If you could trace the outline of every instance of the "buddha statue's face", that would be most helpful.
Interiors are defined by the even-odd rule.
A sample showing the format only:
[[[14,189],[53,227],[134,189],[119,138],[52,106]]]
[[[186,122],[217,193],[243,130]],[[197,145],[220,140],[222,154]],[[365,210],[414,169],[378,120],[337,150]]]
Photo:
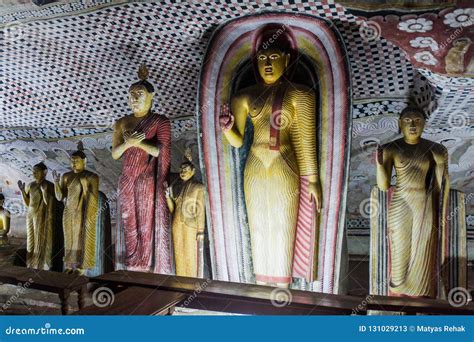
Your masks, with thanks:
[[[71,159],[71,167],[74,173],[78,173],[82,172],[85,168],[86,163],[86,159],[84,159],[79,156],[72,156]]]
[[[399,120],[399,126],[402,133],[406,141],[418,141],[422,135],[425,123],[425,119],[421,113],[414,111],[406,114],[402,116]]]
[[[131,88],[129,92],[128,104],[134,114],[139,115],[143,115],[147,114],[150,110],[152,106],[153,98],[153,93],[148,92],[146,88],[142,86],[137,86]]]
[[[45,179],[47,172],[47,170],[43,170],[42,168],[35,166],[32,173],[34,180],[39,183],[40,182],[41,182]]]
[[[257,54],[257,64],[259,73],[261,77],[266,84],[270,84],[274,83],[279,80],[284,73],[289,63],[290,55],[282,52],[281,50],[273,48],[269,48],[260,50]]]
[[[195,169],[189,165],[187,164],[182,164],[180,170],[180,178],[184,181],[186,181],[190,179],[194,176],[195,172]]]

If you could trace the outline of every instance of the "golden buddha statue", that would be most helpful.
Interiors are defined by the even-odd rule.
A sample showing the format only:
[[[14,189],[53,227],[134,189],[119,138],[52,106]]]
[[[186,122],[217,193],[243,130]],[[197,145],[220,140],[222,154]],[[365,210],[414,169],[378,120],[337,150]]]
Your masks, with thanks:
[[[385,191],[389,189],[391,185],[392,170],[394,167],[396,178],[396,184],[393,189],[393,194],[388,206],[389,267],[389,289],[388,294],[394,296],[416,296],[433,298],[437,296],[437,287],[438,239],[441,207],[439,203],[447,203],[446,196],[449,192],[448,157],[447,149],[443,145],[421,138],[425,123],[424,113],[419,109],[414,107],[408,107],[400,113],[399,126],[404,137],[379,147],[377,151],[377,185],[380,190]]]
[[[316,95],[312,89],[289,81],[291,70],[290,66],[295,63],[297,52],[295,41],[288,29],[283,31],[281,25],[269,24],[256,31],[253,48],[253,58],[256,76],[260,82],[231,95],[230,106],[223,105],[219,120],[224,135],[232,146],[238,148],[243,145],[245,126],[249,116],[254,128],[253,139],[244,170],[244,183],[245,201],[250,231],[253,266],[257,284],[270,284],[282,287],[288,287],[294,274],[294,257],[301,254],[295,241],[296,231],[302,221],[308,222],[307,232],[314,229],[317,221],[314,215],[321,210],[322,197],[318,171],[316,137]],[[307,246],[310,250],[315,250],[317,246]]]
[[[153,85],[147,81],[148,73],[146,66],[142,65],[139,70],[139,81],[130,86],[128,102],[133,114],[124,116],[115,123],[112,144],[112,158],[117,159],[123,158],[122,171],[118,186],[119,197],[120,229],[116,243],[116,264],[129,270],[144,271],[153,271],[157,273],[171,274],[172,270],[171,242],[169,222],[169,212],[166,202],[164,184],[169,172],[171,158],[171,127],[170,122],[165,116],[157,114],[152,111],[153,100],[155,92]]]
[[[4,203],[5,199],[4,195],[0,193],[0,247],[7,246],[8,244],[8,234],[10,231],[10,212],[6,209],[4,207]]]
[[[87,160],[85,154],[82,149],[82,144],[79,144],[78,150],[71,155],[71,167],[72,171],[68,172],[61,176],[54,170],[53,175],[56,198],[60,201],[64,201],[63,223],[65,256],[64,254],[64,268],[67,273],[76,272],[83,274],[86,270],[95,267],[96,247],[96,227],[98,212],[99,180],[98,175],[85,169]]]
[[[203,277],[204,233],[205,218],[204,191],[204,185],[193,180],[195,173],[195,167],[192,162],[191,152],[189,148],[185,153],[186,161],[181,164],[180,169],[180,178],[182,181],[179,191],[175,197],[172,186],[166,188],[166,196],[168,207],[172,216],[172,230],[174,253],[176,269],[176,275],[180,276],[195,277]]]
[[[46,180],[47,168],[44,163],[38,163],[33,168],[33,175],[34,181],[27,186],[22,181],[18,181],[18,186],[22,194],[23,200],[28,209],[26,218],[27,238],[27,267],[37,269],[49,270],[52,265],[52,257],[55,199],[54,184]]]

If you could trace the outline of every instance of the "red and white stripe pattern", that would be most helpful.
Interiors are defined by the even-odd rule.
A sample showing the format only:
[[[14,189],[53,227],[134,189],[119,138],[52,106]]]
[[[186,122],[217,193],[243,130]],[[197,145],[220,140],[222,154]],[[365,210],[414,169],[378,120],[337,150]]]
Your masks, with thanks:
[[[124,152],[122,174],[119,180],[120,214],[120,226],[124,233],[124,266],[130,270],[153,271],[157,273],[171,273],[171,250],[169,220],[169,214],[164,194],[163,183],[168,175],[170,163],[170,144],[171,136],[169,120],[165,116],[153,114],[141,122],[135,130],[146,134],[146,140],[156,143],[160,148],[160,154],[156,159],[139,148],[133,147]]]
[[[316,206],[314,201],[311,201],[311,197],[308,191],[309,189],[309,181],[307,176],[302,176],[300,179],[300,196],[296,234],[293,263],[293,269],[292,276],[295,278],[302,278],[311,281],[316,281],[315,270],[317,264],[315,252],[317,232],[317,223]]]

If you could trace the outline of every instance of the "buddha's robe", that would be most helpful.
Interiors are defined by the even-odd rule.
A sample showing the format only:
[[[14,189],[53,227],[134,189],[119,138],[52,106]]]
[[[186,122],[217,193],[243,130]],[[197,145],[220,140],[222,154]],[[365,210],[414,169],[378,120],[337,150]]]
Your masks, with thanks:
[[[63,223],[65,256],[64,257],[64,267],[72,269],[89,269],[95,267],[96,245],[96,227],[98,211],[98,174],[85,170],[79,173],[69,172],[63,175],[60,186],[61,192],[56,194],[57,200],[64,199]]]
[[[54,194],[54,184],[44,179],[41,184],[33,182],[26,187],[25,192],[29,202],[27,209],[26,223],[27,233],[27,267],[37,269],[49,270],[52,265],[52,256],[53,238],[54,220],[56,200]],[[45,186],[44,196],[40,186]]]
[[[307,176],[317,175],[315,95],[309,88],[297,85],[288,85],[283,91],[279,90],[268,96],[262,107],[249,113],[254,129],[254,134],[244,171],[244,192],[250,231],[253,263],[256,280],[269,283],[291,283],[293,277],[305,278],[310,281],[314,281],[316,238],[316,208],[310,201]],[[275,101],[282,103],[275,111]],[[296,103],[298,113],[294,108]],[[252,90],[246,92],[252,94]]]
[[[119,214],[120,226],[123,231],[125,247],[125,267],[130,270],[151,271],[158,273],[170,274],[172,269],[171,240],[169,222],[169,210],[166,202],[164,184],[169,171],[171,157],[170,148],[171,135],[170,122],[165,116],[153,114],[142,120],[135,129],[135,131],[145,133],[147,141],[154,142],[160,149],[159,157],[154,157],[138,147],[131,147],[124,152],[123,159],[122,173],[120,177],[118,186],[119,194]]]
[[[172,230],[174,252],[176,271],[176,275],[180,276],[197,277],[203,277],[203,255],[202,240],[197,241],[197,233],[204,233],[205,216],[204,193],[204,188],[203,184],[190,180],[183,184],[177,197],[173,200],[175,204],[175,208],[173,213]]]

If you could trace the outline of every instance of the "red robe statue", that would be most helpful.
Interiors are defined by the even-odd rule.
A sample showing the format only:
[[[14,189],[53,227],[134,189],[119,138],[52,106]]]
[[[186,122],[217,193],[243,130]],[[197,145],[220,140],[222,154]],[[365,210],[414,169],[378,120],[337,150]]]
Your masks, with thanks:
[[[145,133],[147,141],[156,143],[160,150],[159,157],[154,157],[137,147],[132,147],[125,151],[123,157],[123,165],[118,187],[119,195],[119,223],[118,227],[122,230],[123,242],[117,241],[117,251],[123,255],[122,260],[125,268],[129,270],[150,271],[157,273],[172,274],[172,261],[169,213],[166,202],[164,184],[169,173],[171,153],[170,149],[171,135],[170,121],[163,115],[151,114],[136,127],[135,131]]]

